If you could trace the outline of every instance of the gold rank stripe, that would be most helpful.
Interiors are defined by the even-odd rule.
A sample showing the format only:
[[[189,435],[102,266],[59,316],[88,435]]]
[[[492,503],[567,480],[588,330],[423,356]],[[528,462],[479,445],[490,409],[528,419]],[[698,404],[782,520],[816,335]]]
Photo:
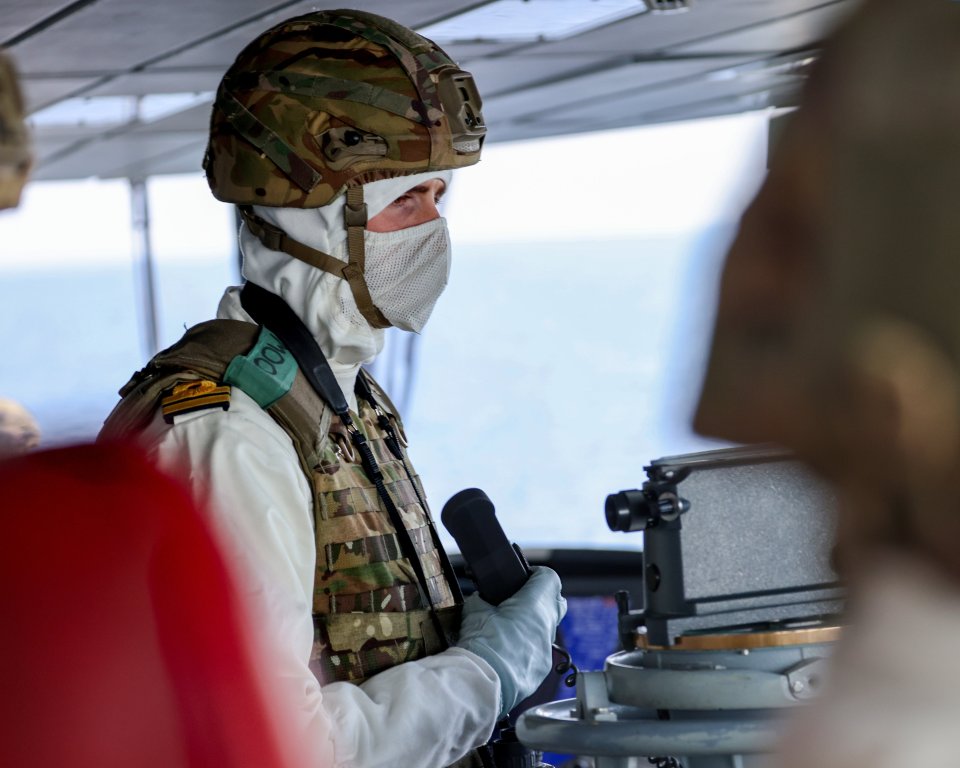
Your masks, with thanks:
[[[164,418],[170,424],[175,416],[198,410],[219,406],[225,410],[229,408],[232,387],[228,385],[192,389],[174,393],[162,399],[161,404]]]

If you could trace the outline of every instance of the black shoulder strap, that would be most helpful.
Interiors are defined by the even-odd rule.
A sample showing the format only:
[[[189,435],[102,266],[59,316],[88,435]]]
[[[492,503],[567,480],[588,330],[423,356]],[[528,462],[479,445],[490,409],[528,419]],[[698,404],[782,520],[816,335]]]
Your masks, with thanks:
[[[241,304],[254,320],[274,333],[290,351],[307,379],[321,397],[326,400],[341,419],[361,460],[364,471],[376,486],[378,495],[386,508],[393,524],[402,550],[414,569],[423,603],[430,606],[430,614],[438,635],[442,638],[447,639],[432,599],[423,565],[397,506],[387,491],[384,478],[366,438],[353,422],[345,397],[319,345],[302,322],[282,299],[248,281],[241,291]]]
[[[429,514],[429,509],[404,455],[402,446],[406,445],[406,441],[402,434],[396,429],[382,408],[378,398],[372,389],[376,387],[380,397],[387,397],[373,379],[365,371],[361,371],[357,378],[356,389],[358,396],[366,400],[374,410],[380,427],[387,436],[385,441],[392,454],[400,461],[420,504],[426,514],[433,544],[440,560],[441,566],[450,587],[455,603],[459,604],[463,603],[463,594],[456,573],[441,542],[433,519]],[[389,406],[399,422],[399,418],[390,402]]]
[[[326,359],[312,335],[296,315],[281,298],[248,281],[242,289],[240,295],[242,306],[258,324],[269,328],[284,344],[293,356],[304,375],[315,390],[333,409],[338,416],[349,418],[349,408],[345,397]]]

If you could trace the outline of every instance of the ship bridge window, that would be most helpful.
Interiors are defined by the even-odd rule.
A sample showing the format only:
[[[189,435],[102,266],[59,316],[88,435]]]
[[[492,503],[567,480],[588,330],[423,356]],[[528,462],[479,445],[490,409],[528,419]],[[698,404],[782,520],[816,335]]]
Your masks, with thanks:
[[[642,484],[643,466],[658,457],[714,447],[689,430],[709,336],[721,258],[742,208],[764,172],[767,115],[755,113],[741,116],[485,146],[483,162],[457,172],[443,203],[454,248],[449,284],[422,336],[391,331],[374,373],[404,413],[412,457],[437,513],[449,496],[465,487],[482,487],[493,501],[509,537],[528,547],[640,547],[639,538],[607,531],[603,510],[606,494]],[[128,181],[31,182],[19,209],[0,213],[0,396],[20,401],[38,418],[45,446],[93,437],[130,374],[145,364],[143,280],[131,256],[137,249]],[[213,199],[201,174],[153,177],[146,182],[159,347],[174,343],[186,327],[212,317],[224,287],[238,280],[235,225],[232,208]]]

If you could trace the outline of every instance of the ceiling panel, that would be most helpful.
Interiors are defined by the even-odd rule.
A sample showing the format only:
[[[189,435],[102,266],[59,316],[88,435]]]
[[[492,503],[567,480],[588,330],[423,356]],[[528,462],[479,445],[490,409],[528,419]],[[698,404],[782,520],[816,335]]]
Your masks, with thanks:
[[[750,60],[743,57],[723,57],[709,59],[695,58],[627,64],[614,68],[600,68],[588,74],[488,99],[485,104],[487,116],[492,113],[517,119],[542,114],[562,115],[566,107],[587,103],[593,105],[592,109],[606,109],[610,97],[620,98],[652,88],[670,88],[675,84],[682,85],[692,79],[697,81],[715,71],[728,69]]]
[[[194,0],[164,0],[160,2],[149,2],[145,0],[100,0],[85,6],[53,26],[15,45],[12,50],[27,73],[62,73],[66,67],[76,67],[83,71],[111,72],[126,71],[206,36],[218,34],[228,25],[248,17],[262,17],[269,8],[280,4],[266,3],[261,0],[233,0],[227,5],[221,2],[198,2]]]
[[[209,123],[212,103],[204,103],[191,108],[151,122],[147,124],[132,126],[129,132],[133,135],[159,134],[173,132],[194,132],[205,136]]]
[[[69,179],[90,177],[89,168],[98,168],[97,175],[104,178],[127,176],[151,175],[153,164],[171,154],[195,151],[196,146],[202,147],[202,134],[180,133],[167,134],[131,135],[127,134],[89,141],[72,154],[63,156],[39,167],[35,174],[35,179]]]
[[[718,96],[714,95],[704,100],[684,103],[651,110],[643,114],[643,119],[646,124],[668,123],[680,120],[691,120],[714,117],[759,110],[784,104],[794,104],[798,91],[796,85],[784,84],[773,84],[769,87],[756,90],[746,90]],[[635,124],[629,119],[621,124],[611,124],[611,129]]]
[[[166,57],[156,65],[165,68],[180,67],[217,67],[225,70],[234,60],[237,54],[262,31],[288,18],[321,9],[316,2],[285,3],[283,8],[264,15],[243,25],[226,30],[215,38],[190,47],[176,54]],[[399,3],[391,0],[352,0],[344,4],[354,9],[385,15],[410,26],[424,25],[438,18],[475,4],[475,0],[419,0]]]
[[[144,156],[133,153],[124,156],[124,162],[111,168],[102,178],[142,178],[169,173],[201,173],[203,153],[205,145],[205,134],[183,134],[177,137],[169,136],[153,140],[151,146],[155,149],[155,153]]]
[[[59,136],[46,135],[44,136],[34,136],[32,141],[33,149],[39,155],[45,157],[53,157],[77,143],[77,138],[74,136],[63,135]],[[37,178],[38,168],[34,168],[31,174],[31,178]]]
[[[607,54],[648,55],[667,52],[679,46],[707,42],[713,38],[764,25],[783,18],[789,24],[805,24],[800,18],[813,9],[828,6],[849,4],[852,0],[700,0],[687,12],[667,14],[643,14],[561,41],[537,44],[526,49],[525,54],[559,56],[603,52]],[[776,48],[764,45],[756,50],[769,51]]]
[[[766,23],[754,25],[748,28],[699,42],[675,47],[671,53],[708,53],[738,51],[763,51],[786,50],[811,46],[821,41],[827,31],[833,28],[849,12],[849,4],[833,3],[803,13],[797,14]]]
[[[43,126],[43,130],[34,130],[34,143],[41,143],[45,141],[60,142],[67,142],[74,144],[81,142],[88,142],[99,138],[110,132],[106,126],[91,124],[69,125]]]
[[[131,167],[118,168],[114,174],[114,178],[135,178],[139,175],[150,176],[170,174],[202,174],[202,161],[205,136],[200,136],[198,140],[187,145],[180,149],[175,149],[161,156],[152,158],[149,163],[149,173],[144,173],[144,168],[135,169]]]
[[[3,3],[0,18],[0,46],[7,46],[30,29],[55,16],[69,6],[75,4],[67,0],[17,0]]]
[[[552,57],[521,55],[485,58],[466,63],[466,67],[473,75],[486,105],[499,96],[526,89],[538,84],[548,84],[582,74],[608,68],[611,62],[610,56],[603,54]]]
[[[85,96],[139,96],[151,94],[164,94],[215,91],[223,74],[219,69],[192,70],[187,78],[183,72],[173,72],[150,70],[121,75],[99,83],[84,93]]]
[[[644,89],[631,93],[612,94],[554,110],[531,113],[517,121],[545,126],[566,127],[595,125],[599,127],[609,127],[613,124],[620,125],[625,119],[640,123],[662,121],[662,114],[684,115],[683,106],[718,101],[742,106],[730,111],[742,111],[779,105],[771,102],[772,96],[793,94],[801,82],[800,78],[774,74],[758,75],[751,77],[725,77],[721,79],[693,78],[673,83],[670,87]]]
[[[95,77],[70,78],[66,77],[24,77],[22,83],[28,112],[33,112],[61,100],[69,97],[76,93],[86,91],[102,79]]]
[[[801,48],[812,58],[824,33],[860,0],[695,0],[689,12],[671,14],[645,13],[556,42],[444,43],[449,53],[473,72],[483,95],[491,142],[688,118],[789,102],[804,71],[791,57]],[[31,112],[82,95],[68,105],[96,111],[102,98],[130,97],[126,113],[106,128],[80,124],[51,126],[48,118],[35,126],[39,178],[69,178],[122,173],[165,173],[198,168],[211,105],[186,98],[174,113],[153,122],[147,104],[170,103],[162,94],[210,94],[239,51],[258,33],[281,20],[316,9],[313,0],[41,0],[0,0],[0,32],[13,46]],[[389,16],[417,29],[490,0],[352,0],[348,5]],[[548,8],[550,0],[530,0]]]

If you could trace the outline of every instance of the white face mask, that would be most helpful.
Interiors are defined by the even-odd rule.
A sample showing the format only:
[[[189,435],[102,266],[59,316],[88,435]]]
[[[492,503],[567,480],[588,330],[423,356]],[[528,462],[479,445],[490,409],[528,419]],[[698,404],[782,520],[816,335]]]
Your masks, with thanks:
[[[451,248],[445,219],[439,218],[417,226],[386,233],[365,231],[365,278],[374,303],[396,328],[420,333],[448,281],[451,256]]]

